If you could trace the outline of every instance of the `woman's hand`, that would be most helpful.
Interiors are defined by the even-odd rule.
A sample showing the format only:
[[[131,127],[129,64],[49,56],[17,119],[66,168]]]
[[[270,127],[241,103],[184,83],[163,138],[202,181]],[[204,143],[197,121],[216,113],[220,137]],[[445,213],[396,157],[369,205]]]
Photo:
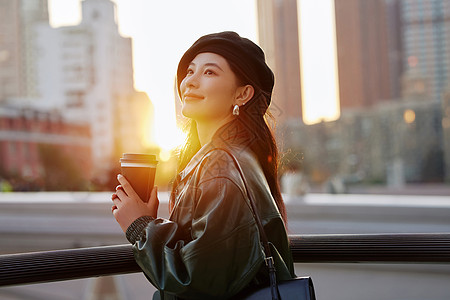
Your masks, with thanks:
[[[155,218],[157,217],[157,212],[159,205],[159,201],[157,197],[157,187],[155,186],[152,191],[148,203],[143,202],[123,175],[119,174],[117,178],[120,184],[116,187],[116,191],[112,196],[113,205],[112,206],[112,213],[124,232],[125,233],[128,227],[138,218],[142,216],[151,216]]]

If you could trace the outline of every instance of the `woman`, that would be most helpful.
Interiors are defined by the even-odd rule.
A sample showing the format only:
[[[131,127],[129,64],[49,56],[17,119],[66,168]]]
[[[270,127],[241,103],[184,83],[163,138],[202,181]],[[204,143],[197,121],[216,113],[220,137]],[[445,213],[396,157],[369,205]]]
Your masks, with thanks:
[[[274,81],[273,73],[265,62],[264,53],[257,45],[233,32],[223,32],[203,36],[190,47],[180,60],[177,72],[177,85],[182,104],[182,113],[192,121],[187,141],[180,154],[178,175],[174,184],[169,206],[171,213],[169,219],[157,218],[158,201],[155,187],[147,204],[142,202],[122,175],[118,175],[119,185],[113,195],[113,214],[133,246],[135,258],[149,280],[160,291],[154,294],[154,299],[230,299],[243,289],[268,282],[268,278],[258,231],[246,194],[242,179],[229,153],[234,154],[242,168],[267,235],[276,250],[275,261],[278,279],[294,278],[293,264],[285,228],[286,214],[277,181],[277,148],[272,134],[264,118],[270,102]]]

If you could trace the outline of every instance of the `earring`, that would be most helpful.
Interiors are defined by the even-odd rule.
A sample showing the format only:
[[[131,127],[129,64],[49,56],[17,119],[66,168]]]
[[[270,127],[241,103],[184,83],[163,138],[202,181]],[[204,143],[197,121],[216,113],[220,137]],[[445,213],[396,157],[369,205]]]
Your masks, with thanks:
[[[233,108],[233,110],[232,114],[236,116],[240,115],[239,114],[239,106],[236,104]]]

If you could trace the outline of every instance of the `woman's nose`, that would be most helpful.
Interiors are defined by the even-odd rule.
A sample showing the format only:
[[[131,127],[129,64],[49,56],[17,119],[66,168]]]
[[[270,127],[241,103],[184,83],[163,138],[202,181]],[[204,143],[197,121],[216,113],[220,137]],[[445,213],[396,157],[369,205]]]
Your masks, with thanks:
[[[198,77],[196,73],[193,73],[188,75],[184,78],[183,82],[186,87],[197,87],[198,85]]]

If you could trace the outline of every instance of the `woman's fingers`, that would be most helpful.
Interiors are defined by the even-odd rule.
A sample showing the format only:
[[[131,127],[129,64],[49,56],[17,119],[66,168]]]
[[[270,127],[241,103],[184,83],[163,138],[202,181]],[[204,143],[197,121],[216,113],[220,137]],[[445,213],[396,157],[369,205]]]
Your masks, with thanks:
[[[128,196],[124,191],[120,184],[116,188],[116,192],[112,194],[111,199],[113,203],[112,209],[113,213],[115,209],[117,209],[122,206],[122,200],[127,200]]]
[[[122,206],[122,202],[120,198],[120,195],[114,194],[112,198],[112,200],[113,204],[117,206],[117,208],[120,208]],[[117,196],[114,196],[115,195]]]
[[[116,205],[114,203],[111,208],[112,213],[114,213],[115,210],[118,209]]]
[[[117,180],[118,180],[120,184],[116,189],[118,194],[121,190],[123,192],[131,198],[133,199],[140,200],[139,196],[137,194],[134,190],[131,185],[128,181],[123,175],[119,174],[117,176]],[[119,187],[120,185],[120,188],[117,188]]]

